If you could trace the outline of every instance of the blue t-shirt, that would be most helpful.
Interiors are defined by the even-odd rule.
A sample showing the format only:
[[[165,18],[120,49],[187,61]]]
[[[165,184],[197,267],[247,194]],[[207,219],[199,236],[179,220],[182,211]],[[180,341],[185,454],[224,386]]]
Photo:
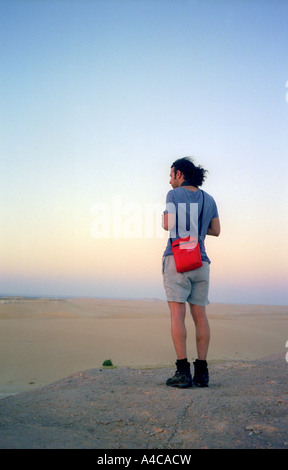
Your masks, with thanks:
[[[205,239],[210,223],[212,219],[218,217],[218,211],[215,201],[212,196],[202,190],[198,189],[194,192],[183,187],[179,187],[168,191],[166,198],[166,208],[164,213],[172,213],[176,214],[176,220],[175,227],[170,232],[168,242],[163,256],[172,255],[171,241],[180,238],[191,235],[197,237],[198,233],[198,218],[200,215],[203,203],[203,195],[205,199],[202,219],[202,227],[201,232],[199,235],[199,241],[202,261],[207,261],[210,265],[210,260],[206,254],[205,245]]]

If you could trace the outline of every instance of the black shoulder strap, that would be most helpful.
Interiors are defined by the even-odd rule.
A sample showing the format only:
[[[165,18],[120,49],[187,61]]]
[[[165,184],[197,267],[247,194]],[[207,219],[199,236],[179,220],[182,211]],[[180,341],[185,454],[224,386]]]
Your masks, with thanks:
[[[204,197],[204,192],[201,190],[200,190],[202,194],[203,200],[201,211],[199,218],[198,225],[198,241],[201,236],[202,224],[203,215],[204,203],[205,198]]]

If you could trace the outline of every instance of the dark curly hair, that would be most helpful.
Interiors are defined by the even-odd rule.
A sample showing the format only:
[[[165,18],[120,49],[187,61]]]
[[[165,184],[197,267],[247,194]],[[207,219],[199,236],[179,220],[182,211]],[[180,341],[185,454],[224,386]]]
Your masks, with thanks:
[[[176,160],[171,166],[171,168],[174,168],[175,175],[178,170],[183,173],[185,181],[193,186],[198,187],[202,185],[206,177],[207,170],[203,169],[200,165],[195,166],[191,158],[189,157],[185,157]]]

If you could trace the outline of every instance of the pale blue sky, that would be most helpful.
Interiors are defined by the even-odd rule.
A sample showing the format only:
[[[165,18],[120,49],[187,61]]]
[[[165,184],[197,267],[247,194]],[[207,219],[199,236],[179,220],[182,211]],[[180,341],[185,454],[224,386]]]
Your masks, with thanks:
[[[164,298],[161,275],[161,256],[165,246],[165,240],[133,240],[133,259],[129,259],[127,239],[118,245],[111,239],[104,244],[108,254],[112,252],[116,263],[102,275],[97,242],[90,236],[91,206],[96,203],[110,203],[115,195],[139,204],[164,202],[169,186],[170,165],[178,157],[189,155],[210,171],[203,189],[214,195],[218,205],[222,226],[222,236],[216,240],[207,240],[207,249],[212,261],[211,301],[267,303],[287,303],[287,237],[288,103],[286,99],[288,74],[288,5],[286,1],[234,0],[207,1],[174,0],[88,0],[0,0],[0,145],[1,225],[0,246],[2,261],[0,268],[0,293],[28,294],[159,297]],[[143,262],[145,266],[143,277],[138,277]],[[70,273],[69,262],[72,258],[74,265]]]

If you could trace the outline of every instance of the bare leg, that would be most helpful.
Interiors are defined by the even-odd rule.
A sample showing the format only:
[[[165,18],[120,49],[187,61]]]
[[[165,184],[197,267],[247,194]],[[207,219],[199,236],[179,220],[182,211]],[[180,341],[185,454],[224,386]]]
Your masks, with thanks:
[[[185,303],[172,302],[168,302],[169,307],[171,316],[171,333],[174,346],[176,354],[178,360],[182,359],[187,358],[186,342],[187,334],[185,323],[185,319],[186,307]]]
[[[206,360],[207,356],[210,339],[210,329],[208,320],[206,314],[206,309],[205,307],[192,304],[188,304],[190,305],[190,311],[195,324],[196,341],[196,345],[198,357],[199,360]]]

